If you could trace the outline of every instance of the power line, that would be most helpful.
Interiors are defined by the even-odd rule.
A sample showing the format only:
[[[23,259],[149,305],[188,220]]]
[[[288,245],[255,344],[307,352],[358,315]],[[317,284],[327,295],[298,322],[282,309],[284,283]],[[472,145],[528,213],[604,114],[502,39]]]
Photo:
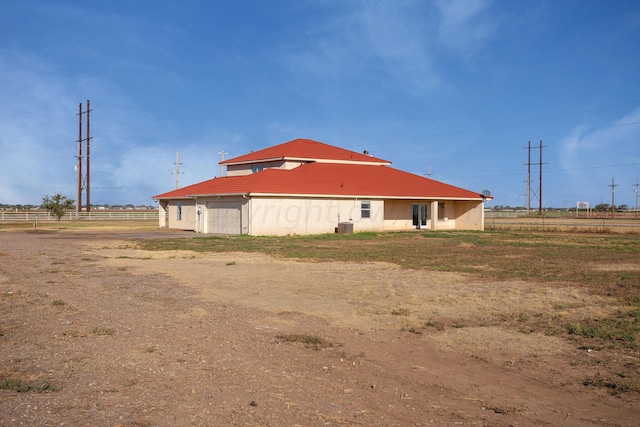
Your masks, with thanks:
[[[557,169],[549,170],[546,172],[561,172],[579,170],[603,169],[610,168],[618,167],[635,166],[640,165],[640,161],[635,163],[616,164],[610,165],[594,166],[590,166],[575,168]]]
[[[576,168],[552,169],[547,169],[545,173],[554,173],[570,171],[583,170],[602,169],[623,167],[632,166],[636,166],[640,165],[640,162],[636,162],[634,163],[616,164],[596,166],[588,166]],[[488,177],[500,177],[521,175],[523,171],[514,171],[505,173],[497,174],[471,175],[472,176],[448,176],[442,179],[448,180],[461,179],[483,178]]]
[[[412,137],[374,142],[368,142],[366,146],[376,146],[391,143],[431,140],[447,136],[462,134],[487,130],[504,129],[518,125],[544,122],[564,118],[576,117],[588,114],[609,112],[621,109],[640,106],[639,102],[630,102],[586,110],[580,110],[572,112],[560,113],[553,115],[543,116],[535,118],[519,120],[511,122],[496,123],[484,126],[439,133],[429,135]],[[581,129],[582,132],[588,132],[596,130],[627,126],[640,124],[640,120],[635,122],[620,123],[608,126],[594,127],[586,129]],[[347,144],[344,148],[350,148]],[[350,146],[355,148],[355,145]]]

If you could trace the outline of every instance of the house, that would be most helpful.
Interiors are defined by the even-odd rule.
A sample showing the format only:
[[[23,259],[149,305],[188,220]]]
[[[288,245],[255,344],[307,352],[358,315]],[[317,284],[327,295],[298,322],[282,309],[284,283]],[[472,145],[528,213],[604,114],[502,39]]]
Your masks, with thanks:
[[[386,231],[419,229],[436,230],[484,230],[484,195],[390,167],[391,162],[363,153],[355,152],[308,139],[298,139],[220,162],[228,169],[226,175],[152,197],[159,202],[159,226],[193,231],[201,233],[235,235],[303,235],[339,232]]]

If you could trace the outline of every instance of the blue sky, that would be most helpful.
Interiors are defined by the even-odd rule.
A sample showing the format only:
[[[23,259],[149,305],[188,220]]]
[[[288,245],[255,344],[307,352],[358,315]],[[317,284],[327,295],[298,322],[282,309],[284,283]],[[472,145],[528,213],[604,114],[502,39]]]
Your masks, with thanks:
[[[455,1],[245,0],[223,1],[193,0],[28,1],[0,0],[0,146],[1,152],[0,203],[39,204],[43,196],[59,193],[75,198],[79,103],[91,102],[91,201],[95,204],[153,204],[151,196],[175,188],[175,152],[180,151],[180,186],[199,182],[220,174],[219,163],[223,149],[229,158],[298,138],[309,138],[390,160],[394,167],[476,191],[490,190],[497,204],[526,206],[527,141],[535,148],[543,141],[543,207],[572,207],[579,201],[611,203],[611,180],[615,178],[615,203],[635,206],[635,183],[640,174],[640,5],[637,1],[546,0]],[[538,191],[538,165],[532,165],[532,190]],[[532,150],[532,163],[539,163],[539,150]]]

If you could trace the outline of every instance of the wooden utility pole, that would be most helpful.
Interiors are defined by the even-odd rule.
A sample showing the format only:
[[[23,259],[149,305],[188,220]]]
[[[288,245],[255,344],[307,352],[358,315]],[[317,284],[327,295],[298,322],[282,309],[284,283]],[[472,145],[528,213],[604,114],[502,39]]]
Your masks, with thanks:
[[[539,212],[541,216],[542,214],[542,208],[543,204],[542,199],[542,164],[543,166],[542,157],[542,148],[543,150],[542,140],[540,140],[540,147],[539,145],[540,152],[539,173]]]
[[[530,209],[531,193],[530,195],[531,187],[531,144],[529,140],[528,142],[528,161],[527,166],[528,164],[527,183],[527,216],[531,215],[530,214]]]
[[[615,187],[618,186],[618,185],[614,183],[614,179],[612,176],[612,182],[609,186],[611,187],[612,201],[611,206],[612,218],[614,217],[615,211],[615,204],[614,199],[615,201]]]
[[[82,103],[79,103],[79,128],[78,149],[78,153],[77,158],[78,162],[77,169],[77,181],[76,204],[76,217],[82,210],[82,188],[86,185],[87,192],[86,211],[90,212],[90,142],[91,138],[90,133],[90,102],[88,99],[87,104],[87,110],[83,111]],[[82,167],[83,163],[82,147],[85,140],[87,143],[87,158],[86,179],[83,175]],[[82,116],[86,113],[87,115],[87,138],[83,140],[83,123]]]
[[[228,153],[223,150],[221,150],[223,151],[216,153],[221,155],[221,163],[222,161],[223,163],[225,154],[231,154],[229,153]],[[220,165],[220,176],[223,177],[224,177],[224,165]]]
[[[86,137],[87,145],[87,159],[86,182],[86,211],[90,212],[91,208],[90,197],[90,143],[91,139],[90,132],[90,114],[91,110],[90,106],[90,102],[91,101],[87,100],[87,112],[86,110],[87,118],[87,139]]]
[[[78,151],[77,158],[78,162],[77,167],[77,181],[76,204],[76,216],[81,212],[82,204],[82,145],[83,140],[82,137],[82,103],[80,103],[78,117],[79,115],[79,137],[77,141],[78,143]]]
[[[639,193],[638,186],[639,188],[638,178],[636,178],[635,188],[634,192],[635,191],[635,216],[637,219],[638,215],[638,191]]]
[[[178,189],[179,187],[179,173],[180,175],[179,169],[179,165],[183,164],[181,163],[179,163],[179,153],[176,149],[175,171],[175,180],[176,178],[175,184],[175,188]]]

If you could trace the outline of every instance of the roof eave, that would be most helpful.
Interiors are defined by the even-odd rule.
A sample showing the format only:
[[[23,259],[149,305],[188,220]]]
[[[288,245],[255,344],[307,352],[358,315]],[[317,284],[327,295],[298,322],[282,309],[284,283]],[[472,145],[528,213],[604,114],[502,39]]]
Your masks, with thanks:
[[[183,200],[191,199],[192,197],[188,195],[184,196],[170,196],[164,197],[162,195],[158,196],[155,196],[151,198],[156,201],[161,200],[168,200],[185,199]]]
[[[394,196],[390,195],[359,194],[337,194],[305,193],[261,193],[239,192],[234,192],[230,193],[221,193],[187,194],[186,196],[166,197],[152,197],[155,201],[168,199],[173,200],[187,200],[196,198],[219,197],[285,197],[308,198],[328,198],[351,199],[380,199],[403,200],[441,200],[460,201],[471,200],[482,201],[483,197],[454,197],[432,196],[404,195],[398,195]]]
[[[235,192],[231,193],[221,193],[199,194],[188,194],[189,198],[196,198],[215,197],[226,197],[241,196],[245,197],[249,195],[248,194],[247,192]]]
[[[225,161],[219,162],[219,165],[231,166],[251,164],[279,161],[288,161],[308,163],[314,162],[321,163],[348,164],[358,164],[384,166],[393,164],[392,162],[381,159],[376,161],[358,160],[339,160],[326,158],[305,158],[280,156],[278,157],[239,161]]]
[[[385,195],[376,195],[366,194],[362,195],[352,194],[310,194],[276,193],[245,193],[249,197],[289,197],[304,198],[308,197],[323,198],[361,199],[382,199],[405,200],[440,200],[463,201],[472,200],[483,201],[482,197],[450,197],[428,196],[404,195],[391,196]]]
[[[222,161],[218,163],[220,165],[231,166],[249,164],[268,162],[277,161],[284,161],[288,159],[282,156],[280,157],[267,158],[250,160],[240,161]]]

